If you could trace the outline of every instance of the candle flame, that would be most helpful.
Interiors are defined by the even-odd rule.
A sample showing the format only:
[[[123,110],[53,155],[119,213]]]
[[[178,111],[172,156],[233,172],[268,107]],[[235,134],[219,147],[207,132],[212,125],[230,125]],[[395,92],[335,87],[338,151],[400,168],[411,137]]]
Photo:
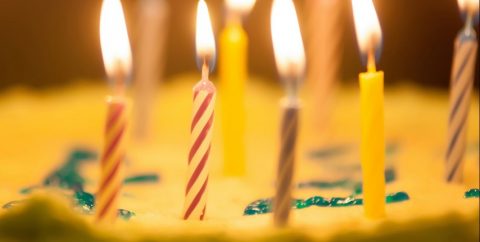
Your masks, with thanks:
[[[226,0],[226,4],[228,9],[239,13],[243,15],[243,14],[247,14],[252,8],[254,5],[256,1],[254,0]]]
[[[370,59],[375,55],[373,53],[377,52],[381,45],[382,37],[382,33],[379,21],[372,0],[352,0],[352,4],[354,20],[355,23],[357,40],[360,51],[365,55],[368,55]]]
[[[289,78],[293,77],[297,79],[305,72],[305,56],[303,43],[296,13],[294,3],[290,0],[274,0],[272,8],[271,19],[271,32],[275,58],[278,70],[281,76],[285,78]]]
[[[200,0],[197,7],[196,26],[196,49],[197,57],[204,61],[212,61],[215,56],[215,41],[212,28],[210,19],[207,5],[204,0]]]
[[[109,77],[117,76],[119,72],[125,74],[129,73],[131,69],[132,61],[130,45],[122,6],[120,0],[104,0],[102,7],[100,21],[100,40],[104,63],[106,71]]]
[[[478,13],[479,11],[479,1],[477,0],[458,0],[458,5],[462,13],[463,12],[467,12],[473,14]]]

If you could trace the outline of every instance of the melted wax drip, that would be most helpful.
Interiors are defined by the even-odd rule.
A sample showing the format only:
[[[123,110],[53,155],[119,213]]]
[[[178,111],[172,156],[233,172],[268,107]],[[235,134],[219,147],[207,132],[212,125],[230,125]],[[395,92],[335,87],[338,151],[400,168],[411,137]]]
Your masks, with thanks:
[[[311,206],[326,207],[338,207],[357,206],[363,204],[363,199],[359,198],[349,197],[344,198],[340,197],[334,197],[330,199],[319,196],[314,196],[304,200],[300,199],[296,199],[292,200],[292,208],[299,209],[307,208]],[[272,199],[263,199],[257,200],[251,203],[246,207],[244,211],[244,215],[252,215],[270,213],[272,210]],[[409,195],[405,192],[397,192],[386,196],[386,203],[394,203],[409,200]]]
[[[471,189],[465,192],[465,193],[464,197],[467,198],[479,198],[480,196],[480,189],[474,188],[472,189]]]

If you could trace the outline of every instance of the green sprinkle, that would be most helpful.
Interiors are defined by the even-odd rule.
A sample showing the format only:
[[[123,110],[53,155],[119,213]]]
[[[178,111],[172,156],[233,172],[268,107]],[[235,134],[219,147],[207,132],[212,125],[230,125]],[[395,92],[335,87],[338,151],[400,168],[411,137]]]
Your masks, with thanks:
[[[328,158],[342,154],[348,151],[351,147],[347,145],[338,145],[336,146],[328,147],[310,152],[309,156],[315,159]]]
[[[124,184],[139,183],[143,183],[152,182],[152,183],[160,181],[159,180],[159,176],[156,174],[142,174],[140,175],[136,175],[128,177],[124,180]]]
[[[353,195],[359,195],[363,193],[363,187],[362,183],[358,183],[354,186],[353,191]]]
[[[353,195],[357,195],[362,194],[362,183],[360,182],[349,179],[341,179],[343,180],[331,181],[312,181],[302,182],[297,185],[298,188],[308,188],[327,189],[338,188],[353,189]],[[396,180],[396,173],[393,168],[389,168],[385,170],[385,179],[386,183],[390,183]]]
[[[16,201],[11,201],[7,203],[2,206],[3,209],[9,209],[18,205],[26,201],[24,200],[14,200]]]
[[[295,208],[300,209],[302,209],[310,206],[312,205],[309,205],[306,203],[307,202],[301,199],[297,199],[293,205]]]
[[[312,159],[326,159],[341,155],[342,154],[346,153],[352,150],[352,146],[348,145],[335,145],[337,146],[333,146],[322,148],[320,148],[312,151],[307,155]],[[391,156],[395,154],[396,153],[398,149],[398,145],[395,143],[388,143],[385,149],[385,153],[387,156]]]
[[[362,199],[356,199],[353,197],[347,197],[345,198],[333,197],[330,202],[330,206],[335,207],[342,207],[349,206],[362,205],[363,203]]]
[[[81,207],[84,211],[84,212],[89,213],[92,211],[95,205],[95,199],[94,195],[83,191],[78,191],[74,193],[74,199],[77,206]]]
[[[409,195],[407,193],[403,192],[399,192],[391,194],[386,197],[386,202],[389,203],[393,203],[400,202],[404,201],[409,200]]]
[[[298,184],[298,188],[308,188],[310,187],[322,189],[329,189],[339,187],[347,187],[351,186],[352,181],[348,179],[344,179],[342,180],[334,181],[330,182],[326,181],[315,181],[303,182]]]
[[[34,190],[42,187],[40,186],[29,186],[31,187],[26,187],[21,189],[19,192],[21,194],[25,195],[29,194]]]
[[[471,189],[465,192],[465,193],[464,197],[467,198],[479,198],[480,196],[480,189],[472,188],[474,189]]]
[[[54,171],[44,180],[43,185],[48,186],[58,186],[62,188],[69,189],[82,189],[83,185],[85,182],[84,178],[80,175],[79,171],[79,166],[86,161],[90,161],[96,158],[96,154],[90,151],[81,149],[76,149],[71,152],[65,164],[58,169]]]
[[[80,209],[80,211],[86,214],[93,214],[95,207],[95,196],[92,194],[84,191],[83,186],[86,180],[80,175],[79,168],[84,162],[93,160],[97,157],[96,153],[82,149],[73,149],[68,158],[62,166],[55,170],[43,181],[43,185],[27,187],[20,190],[20,194],[29,194],[32,190],[46,186],[57,186],[61,188],[72,190],[74,191],[73,197],[76,207]],[[142,174],[129,177],[123,181],[126,184],[152,182],[156,182],[159,180],[159,176],[155,174]],[[118,216],[125,220],[129,220],[135,213],[131,211],[123,209],[118,209]],[[4,209],[8,209],[17,205],[24,201],[12,201],[2,206]],[[261,211],[266,213],[268,211]]]
[[[118,216],[123,219],[127,221],[132,217],[136,215],[134,212],[127,210],[123,209],[119,209],[118,212]]]
[[[346,197],[334,197],[330,199],[325,198],[320,196],[314,196],[305,200],[299,199],[292,199],[292,208],[297,209],[302,209],[307,208],[314,205],[321,207],[339,207],[356,206],[363,205],[363,198],[356,198],[352,196]],[[243,214],[247,216],[252,215],[269,213],[272,211],[271,207],[272,199],[260,199],[250,203],[245,209]],[[405,192],[398,192],[396,193],[388,194],[386,197],[386,203],[394,203],[409,200],[409,195]]]
[[[316,206],[325,207],[330,205],[329,201],[320,196],[313,196],[315,197],[311,197],[306,200],[307,202],[308,203]]]

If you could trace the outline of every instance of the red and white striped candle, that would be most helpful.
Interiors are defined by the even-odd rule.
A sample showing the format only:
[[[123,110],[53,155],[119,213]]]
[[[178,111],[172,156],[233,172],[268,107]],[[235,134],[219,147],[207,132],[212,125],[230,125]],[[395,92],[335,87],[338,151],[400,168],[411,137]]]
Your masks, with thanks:
[[[202,72],[202,79],[194,86],[193,107],[193,117],[191,125],[191,143],[188,161],[188,172],[183,215],[183,219],[188,220],[204,220],[207,202],[207,196],[209,173],[209,159],[212,137],[212,130],[214,115],[214,109],[216,93],[216,89],[212,82],[208,80],[209,70],[208,62],[215,54],[215,44],[207,6],[204,0],[200,0],[198,4],[197,13],[197,26],[196,41],[197,55],[203,61]]]
[[[96,211],[98,221],[105,221],[112,222],[116,220],[118,208],[118,198],[124,177],[124,163],[127,147],[126,138],[129,121],[129,103],[125,97],[111,96],[107,98],[108,111],[107,112],[107,119],[105,129],[105,140],[102,159],[101,160],[101,167],[100,184],[96,199]]]
[[[193,108],[193,117],[191,125],[191,143],[188,162],[188,180],[186,189],[184,215],[184,219],[188,219],[203,220],[205,212],[207,200],[207,192],[209,172],[209,158],[212,136],[212,128],[214,116],[214,109],[216,93],[213,83],[207,79],[203,79],[194,87]]]
[[[100,168],[100,178],[99,187],[96,196],[96,220],[99,222],[105,222],[112,223],[116,220],[118,212],[118,201],[124,178],[124,164],[128,141],[127,134],[130,117],[129,113],[130,105],[129,101],[125,96],[125,92],[126,80],[131,70],[131,56],[130,47],[122,6],[120,0],[104,0],[102,7],[102,11],[100,21],[100,39],[105,68],[109,79],[112,85],[114,95],[107,97],[107,119],[105,129],[104,145]]]
[[[478,0],[460,0],[459,3],[461,9],[467,16],[465,25],[458,35],[455,41],[455,46],[454,57],[451,75],[450,88],[450,113],[448,123],[448,141],[446,155],[446,170],[445,175],[447,182],[463,182],[464,155],[466,146],[466,127],[475,72],[475,63],[477,59],[477,52],[478,44],[477,35],[473,27],[474,15],[478,14],[478,10],[479,4]]]

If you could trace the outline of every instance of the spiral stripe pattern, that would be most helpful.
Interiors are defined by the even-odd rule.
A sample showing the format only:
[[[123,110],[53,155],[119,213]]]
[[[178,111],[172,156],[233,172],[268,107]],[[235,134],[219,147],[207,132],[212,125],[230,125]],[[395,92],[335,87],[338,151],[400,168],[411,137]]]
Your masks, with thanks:
[[[210,151],[212,136],[212,129],[214,113],[215,95],[214,91],[207,89],[201,89],[194,92],[193,108],[194,112],[191,127],[191,145],[188,160],[188,179],[186,189],[185,201],[183,217],[186,220],[203,220],[205,214],[207,199],[207,192],[209,172],[209,162],[208,162]]]
[[[114,222],[117,216],[118,207],[117,202],[122,183],[124,176],[123,172],[126,149],[126,131],[128,123],[128,105],[125,99],[110,97],[107,100],[108,107],[107,116],[107,120],[105,128],[105,141],[101,163],[101,173],[99,189],[97,193],[96,212],[96,217],[97,221],[101,221]]]
[[[468,115],[471,94],[473,87],[473,81],[475,73],[475,67],[476,55],[478,46],[477,41],[475,36],[467,35],[461,33],[457,39],[455,47],[455,55],[452,69],[451,80],[450,105],[450,110],[448,130],[448,142],[446,156],[446,180],[449,182],[461,182],[463,178],[464,155],[466,146],[466,123]]]
[[[279,162],[277,171],[276,194],[273,203],[273,210],[274,224],[279,227],[287,226],[291,205],[292,197],[291,192],[295,161],[295,152],[298,123],[298,109],[295,107],[287,107],[284,111],[281,128],[281,144]]]

